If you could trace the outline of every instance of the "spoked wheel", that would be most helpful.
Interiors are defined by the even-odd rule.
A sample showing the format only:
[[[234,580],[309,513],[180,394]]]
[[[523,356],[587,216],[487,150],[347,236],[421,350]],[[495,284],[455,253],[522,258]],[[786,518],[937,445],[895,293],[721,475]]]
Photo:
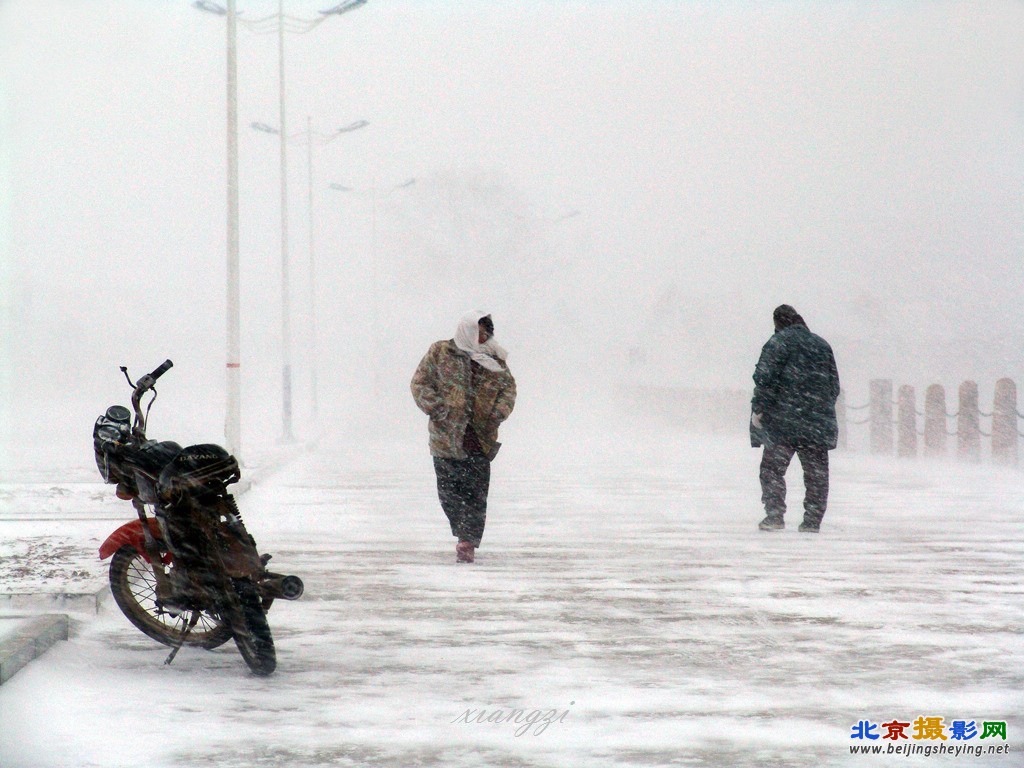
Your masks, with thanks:
[[[131,623],[148,636],[165,645],[177,648],[182,642],[182,636],[194,612],[189,611],[175,616],[158,610],[156,603],[156,581],[150,565],[134,547],[126,545],[120,548],[113,556],[109,571],[110,585],[115,602]],[[184,645],[213,649],[227,642],[233,636],[231,625],[217,615],[202,611],[196,624],[185,638]]]
[[[276,668],[276,651],[261,597],[255,584],[250,579],[231,579],[237,600],[232,600],[230,606],[225,606],[224,613],[230,624],[238,649],[246,663],[254,674],[264,676],[271,674]]]

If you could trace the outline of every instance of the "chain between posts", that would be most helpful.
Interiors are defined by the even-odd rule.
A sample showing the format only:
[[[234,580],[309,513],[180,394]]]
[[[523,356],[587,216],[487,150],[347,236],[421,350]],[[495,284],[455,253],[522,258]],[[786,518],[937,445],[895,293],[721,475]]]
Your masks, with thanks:
[[[846,410],[857,411],[864,410],[870,407],[871,403],[859,406],[846,405]],[[947,418],[955,418],[959,416],[960,410],[951,413],[946,410],[945,414]],[[867,424],[870,420],[870,416],[869,418],[859,422],[850,420],[849,423],[857,425]],[[990,417],[994,414],[978,410],[978,414],[984,417]],[[915,414],[921,418],[927,415],[915,407]],[[899,407],[899,401],[894,400],[890,402],[893,407]],[[1017,411],[1018,418],[1024,419],[1024,415]],[[892,424],[898,424],[898,419],[892,419]]]
[[[984,411],[978,407],[977,385],[974,381],[962,383],[959,397],[962,404],[966,402],[967,407],[951,412],[944,407],[945,393],[941,386],[928,387],[924,411],[920,410],[914,401],[913,387],[901,387],[900,399],[885,396],[893,391],[892,379],[872,380],[872,396],[868,403],[860,405],[846,405],[843,409],[843,423],[849,426],[872,425],[872,452],[886,454],[885,443],[891,447],[893,438],[885,431],[894,426],[899,429],[900,439],[898,452],[908,449],[904,442],[911,434],[916,438],[924,437],[927,447],[928,435],[961,438],[961,451],[974,440],[982,438],[992,441],[992,460],[1017,462],[1017,438],[1024,438],[1019,422],[1024,420],[1024,414],[1016,408],[1016,386],[1012,380],[1003,378],[996,382],[993,411]],[[874,408],[874,413],[863,418],[853,419],[847,417],[847,412],[863,411]],[[978,419],[992,419],[990,430],[982,429]],[[910,455],[916,455],[915,441],[911,440],[909,447]],[[958,420],[957,428],[949,429],[949,418]],[[977,448],[969,449],[970,455],[977,457]],[[918,418],[924,418],[924,427],[918,427]],[[881,431],[877,433],[880,443],[876,443],[876,427]],[[945,453],[944,441],[938,451]],[[937,389],[938,394],[932,398],[932,389]],[[943,405],[937,410],[934,405]]]
[[[945,412],[946,418],[955,418],[959,416],[960,410],[953,412]],[[990,418],[994,413],[978,411],[979,416]],[[846,406],[847,410],[863,410],[866,406],[855,407],[853,406]],[[923,411],[915,409],[915,414],[920,417],[927,416]],[[851,421],[848,423],[857,424],[864,424],[869,422],[870,418],[859,422]],[[1019,418],[1024,420],[1024,414],[1017,412]],[[890,423],[897,424],[899,420],[894,418]],[[895,406],[899,404],[894,401],[893,404]]]

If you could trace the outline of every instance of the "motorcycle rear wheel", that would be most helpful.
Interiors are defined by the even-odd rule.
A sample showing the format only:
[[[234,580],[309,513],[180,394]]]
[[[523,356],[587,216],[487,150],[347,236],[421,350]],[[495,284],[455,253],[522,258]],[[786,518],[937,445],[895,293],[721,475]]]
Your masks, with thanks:
[[[276,670],[276,652],[263,601],[255,584],[249,579],[240,578],[231,580],[237,600],[224,610],[240,653],[252,672],[259,676],[268,676]]]
[[[110,586],[116,604],[132,624],[149,637],[167,646],[175,647],[182,644],[182,635],[188,625],[191,611],[174,616],[158,610],[156,604],[156,581],[150,565],[134,547],[125,544],[113,555],[109,571]],[[184,645],[211,649],[219,647],[232,638],[233,633],[229,623],[216,615],[203,610],[197,623],[184,639]]]

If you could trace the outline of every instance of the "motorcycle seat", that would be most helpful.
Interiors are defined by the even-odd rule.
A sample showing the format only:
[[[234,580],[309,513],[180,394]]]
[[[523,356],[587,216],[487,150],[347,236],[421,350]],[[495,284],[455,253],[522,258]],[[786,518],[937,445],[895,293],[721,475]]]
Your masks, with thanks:
[[[222,447],[214,444],[196,444],[180,450],[164,468],[159,478],[158,489],[159,494],[168,498],[176,497],[179,492],[224,494],[226,486],[239,480],[240,470],[237,460]]]

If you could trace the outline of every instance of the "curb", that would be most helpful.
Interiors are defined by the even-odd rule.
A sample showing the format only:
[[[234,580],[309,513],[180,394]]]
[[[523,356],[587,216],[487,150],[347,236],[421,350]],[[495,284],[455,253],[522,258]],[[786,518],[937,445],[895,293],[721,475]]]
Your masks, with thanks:
[[[0,609],[9,609],[13,611],[38,610],[42,609],[48,612],[91,613],[98,613],[104,600],[109,594],[109,589],[106,585],[95,592],[75,593],[0,593]],[[4,645],[0,644],[0,654]]]
[[[28,593],[12,593],[0,594],[0,609],[10,609],[5,618],[18,619],[17,611],[37,611],[41,609],[49,611],[41,615],[24,616],[25,624],[0,641],[0,685],[4,684],[29,662],[39,657],[57,642],[69,638],[70,616],[66,613],[48,612],[57,610],[75,613],[98,613],[109,592],[109,588],[105,586],[96,592],[84,593],[56,593],[50,594]]]
[[[69,617],[65,614],[49,614],[30,619],[26,625],[17,630],[0,645],[0,685],[6,682],[27,664],[41,655],[59,640],[67,640],[69,631]]]

